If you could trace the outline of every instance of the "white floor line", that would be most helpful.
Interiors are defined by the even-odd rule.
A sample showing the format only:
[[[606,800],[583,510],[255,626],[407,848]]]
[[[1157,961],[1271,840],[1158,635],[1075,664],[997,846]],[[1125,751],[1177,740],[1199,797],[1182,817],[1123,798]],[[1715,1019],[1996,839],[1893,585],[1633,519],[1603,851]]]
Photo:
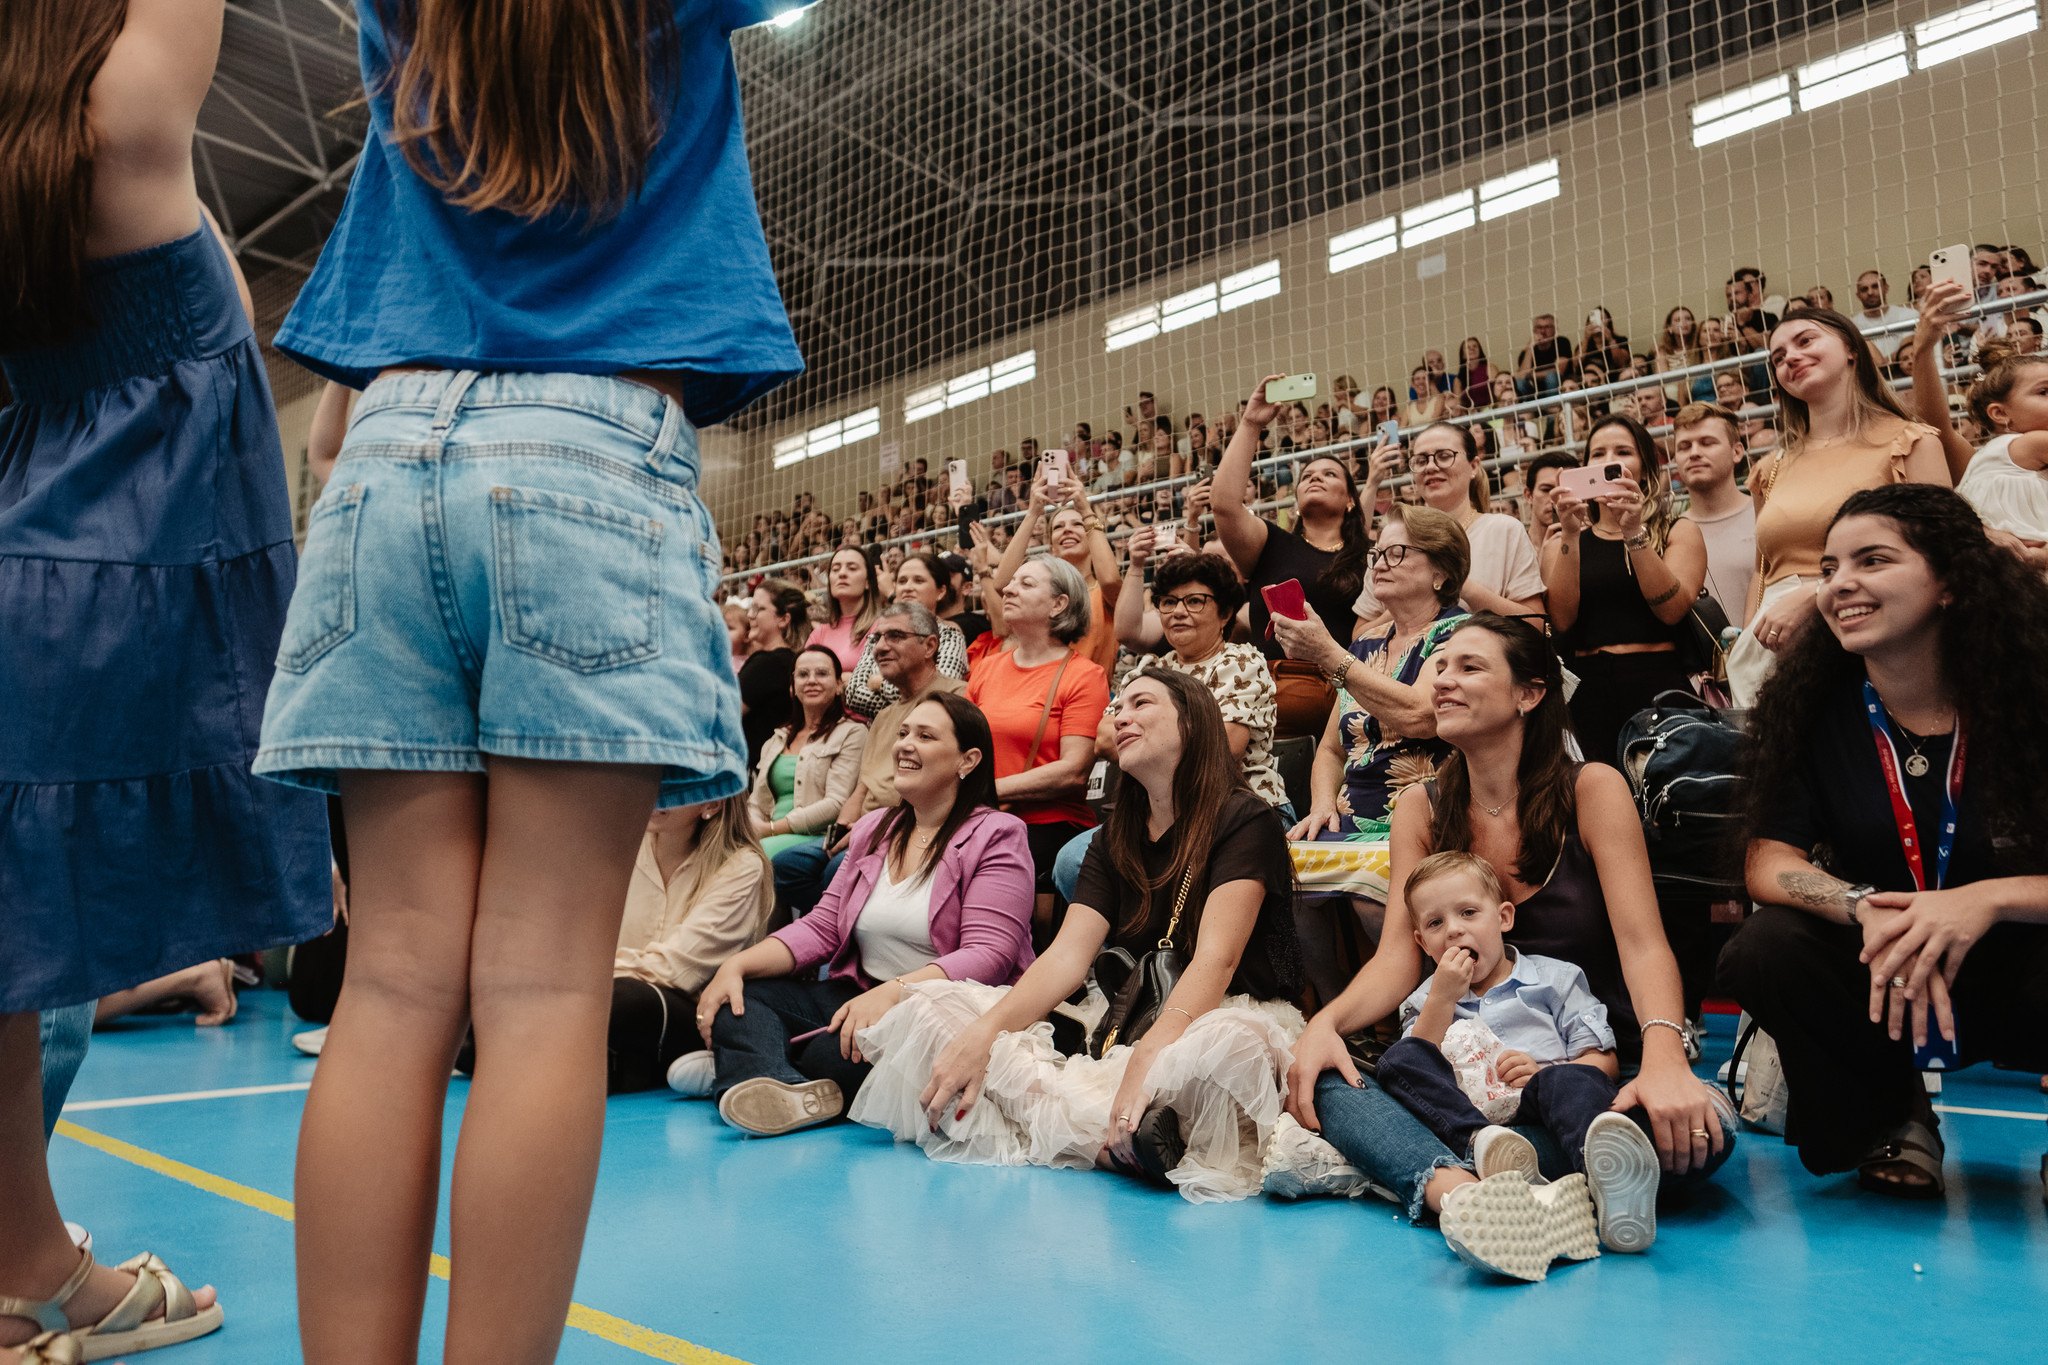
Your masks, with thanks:
[[[1979,1116],[2011,1118],[2038,1122],[2048,1119],[2048,1114],[1980,1108],[1936,1104],[1932,1107],[1939,1113],[1952,1113]]]
[[[159,1095],[83,1101],[67,1103],[62,1112],[68,1113],[244,1096],[309,1090],[310,1080],[290,1083],[164,1094]]]

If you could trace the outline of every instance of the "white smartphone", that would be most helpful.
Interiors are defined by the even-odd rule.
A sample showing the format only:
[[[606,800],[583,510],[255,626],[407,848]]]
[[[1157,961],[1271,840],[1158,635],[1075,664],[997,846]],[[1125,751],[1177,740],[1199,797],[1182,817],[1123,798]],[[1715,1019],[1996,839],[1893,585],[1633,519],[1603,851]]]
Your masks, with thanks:
[[[952,460],[947,463],[950,495],[971,500],[971,486],[967,469],[967,462],[963,460]]]
[[[1177,527],[1171,523],[1159,522],[1155,524],[1155,553],[1173,548],[1177,545]]]
[[[1069,475],[1070,465],[1069,452],[1064,449],[1054,448],[1042,452],[1040,458],[1041,467],[1045,472],[1045,481],[1049,489],[1059,489]]]
[[[1301,374],[1281,377],[1266,384],[1265,396],[1268,402],[1277,404],[1314,398],[1317,393],[1317,377],[1313,374]]]
[[[1972,248],[1967,243],[1938,249],[1930,253],[1929,266],[1933,284],[1952,280],[1974,298],[1975,288]]]

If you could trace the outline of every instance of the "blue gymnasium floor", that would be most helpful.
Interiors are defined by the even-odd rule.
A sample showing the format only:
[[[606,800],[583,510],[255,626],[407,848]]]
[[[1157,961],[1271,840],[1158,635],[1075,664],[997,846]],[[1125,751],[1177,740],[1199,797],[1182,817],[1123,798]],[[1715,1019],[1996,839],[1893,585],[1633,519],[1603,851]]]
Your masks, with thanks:
[[[2048,1286],[2048,1234],[2037,1169],[2048,1138],[2037,1077],[1979,1069],[1950,1078],[1945,1095],[1949,1188],[1945,1206],[1859,1197],[1849,1176],[1815,1181],[1777,1139],[1748,1133],[1714,1189],[1664,1219],[1650,1254],[1559,1266],[1538,1286],[1482,1279],[1457,1262],[1434,1231],[1407,1228],[1378,1200],[1199,1205],[1104,1174],[943,1166],[872,1131],[842,1125],[769,1140],[742,1140],[708,1105],[658,1093],[612,1099],[597,1199],[561,1361],[625,1365],[634,1360],[756,1363],[904,1361],[1034,1362],[1436,1360],[1455,1352],[1502,1361],[2042,1360]],[[297,1360],[289,1199],[297,1122],[314,1064],[287,1046],[297,1028],[279,993],[248,992],[233,1026],[197,1031],[187,1018],[134,1019],[96,1036],[50,1156],[60,1201],[111,1261],[154,1249],[193,1281],[218,1284],[229,1313],[223,1332],[143,1359],[174,1365],[264,1365]],[[446,1283],[431,1285],[422,1359],[438,1359]],[[1733,1020],[1718,1018],[1703,1072],[1728,1054]],[[247,1087],[294,1087],[198,1099],[175,1095]],[[451,1084],[448,1155],[465,1094]],[[105,1104],[171,1093],[170,1103]]]

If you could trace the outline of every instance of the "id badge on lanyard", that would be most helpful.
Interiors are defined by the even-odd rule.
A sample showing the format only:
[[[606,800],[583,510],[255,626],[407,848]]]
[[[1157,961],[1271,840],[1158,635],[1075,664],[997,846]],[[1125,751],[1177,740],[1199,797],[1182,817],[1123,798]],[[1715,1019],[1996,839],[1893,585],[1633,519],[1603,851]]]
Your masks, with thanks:
[[[1901,766],[1891,722],[1874,687],[1866,680],[1862,689],[1880,765],[1883,771],[1902,849],[1917,890],[1930,889],[1915,819],[1903,789]],[[1959,714],[1944,785],[1932,887],[1943,887],[1954,842],[1965,759],[1965,736],[1962,720]]]

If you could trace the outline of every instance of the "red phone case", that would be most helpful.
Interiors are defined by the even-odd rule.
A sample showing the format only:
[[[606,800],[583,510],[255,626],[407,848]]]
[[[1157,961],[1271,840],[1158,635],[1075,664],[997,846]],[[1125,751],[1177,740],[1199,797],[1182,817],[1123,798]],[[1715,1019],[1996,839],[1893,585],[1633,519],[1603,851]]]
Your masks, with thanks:
[[[1309,613],[1302,587],[1297,579],[1290,579],[1261,589],[1261,594],[1270,614],[1282,616],[1297,620],[1306,620]],[[1270,620],[1266,632],[1269,639],[1273,632]]]

